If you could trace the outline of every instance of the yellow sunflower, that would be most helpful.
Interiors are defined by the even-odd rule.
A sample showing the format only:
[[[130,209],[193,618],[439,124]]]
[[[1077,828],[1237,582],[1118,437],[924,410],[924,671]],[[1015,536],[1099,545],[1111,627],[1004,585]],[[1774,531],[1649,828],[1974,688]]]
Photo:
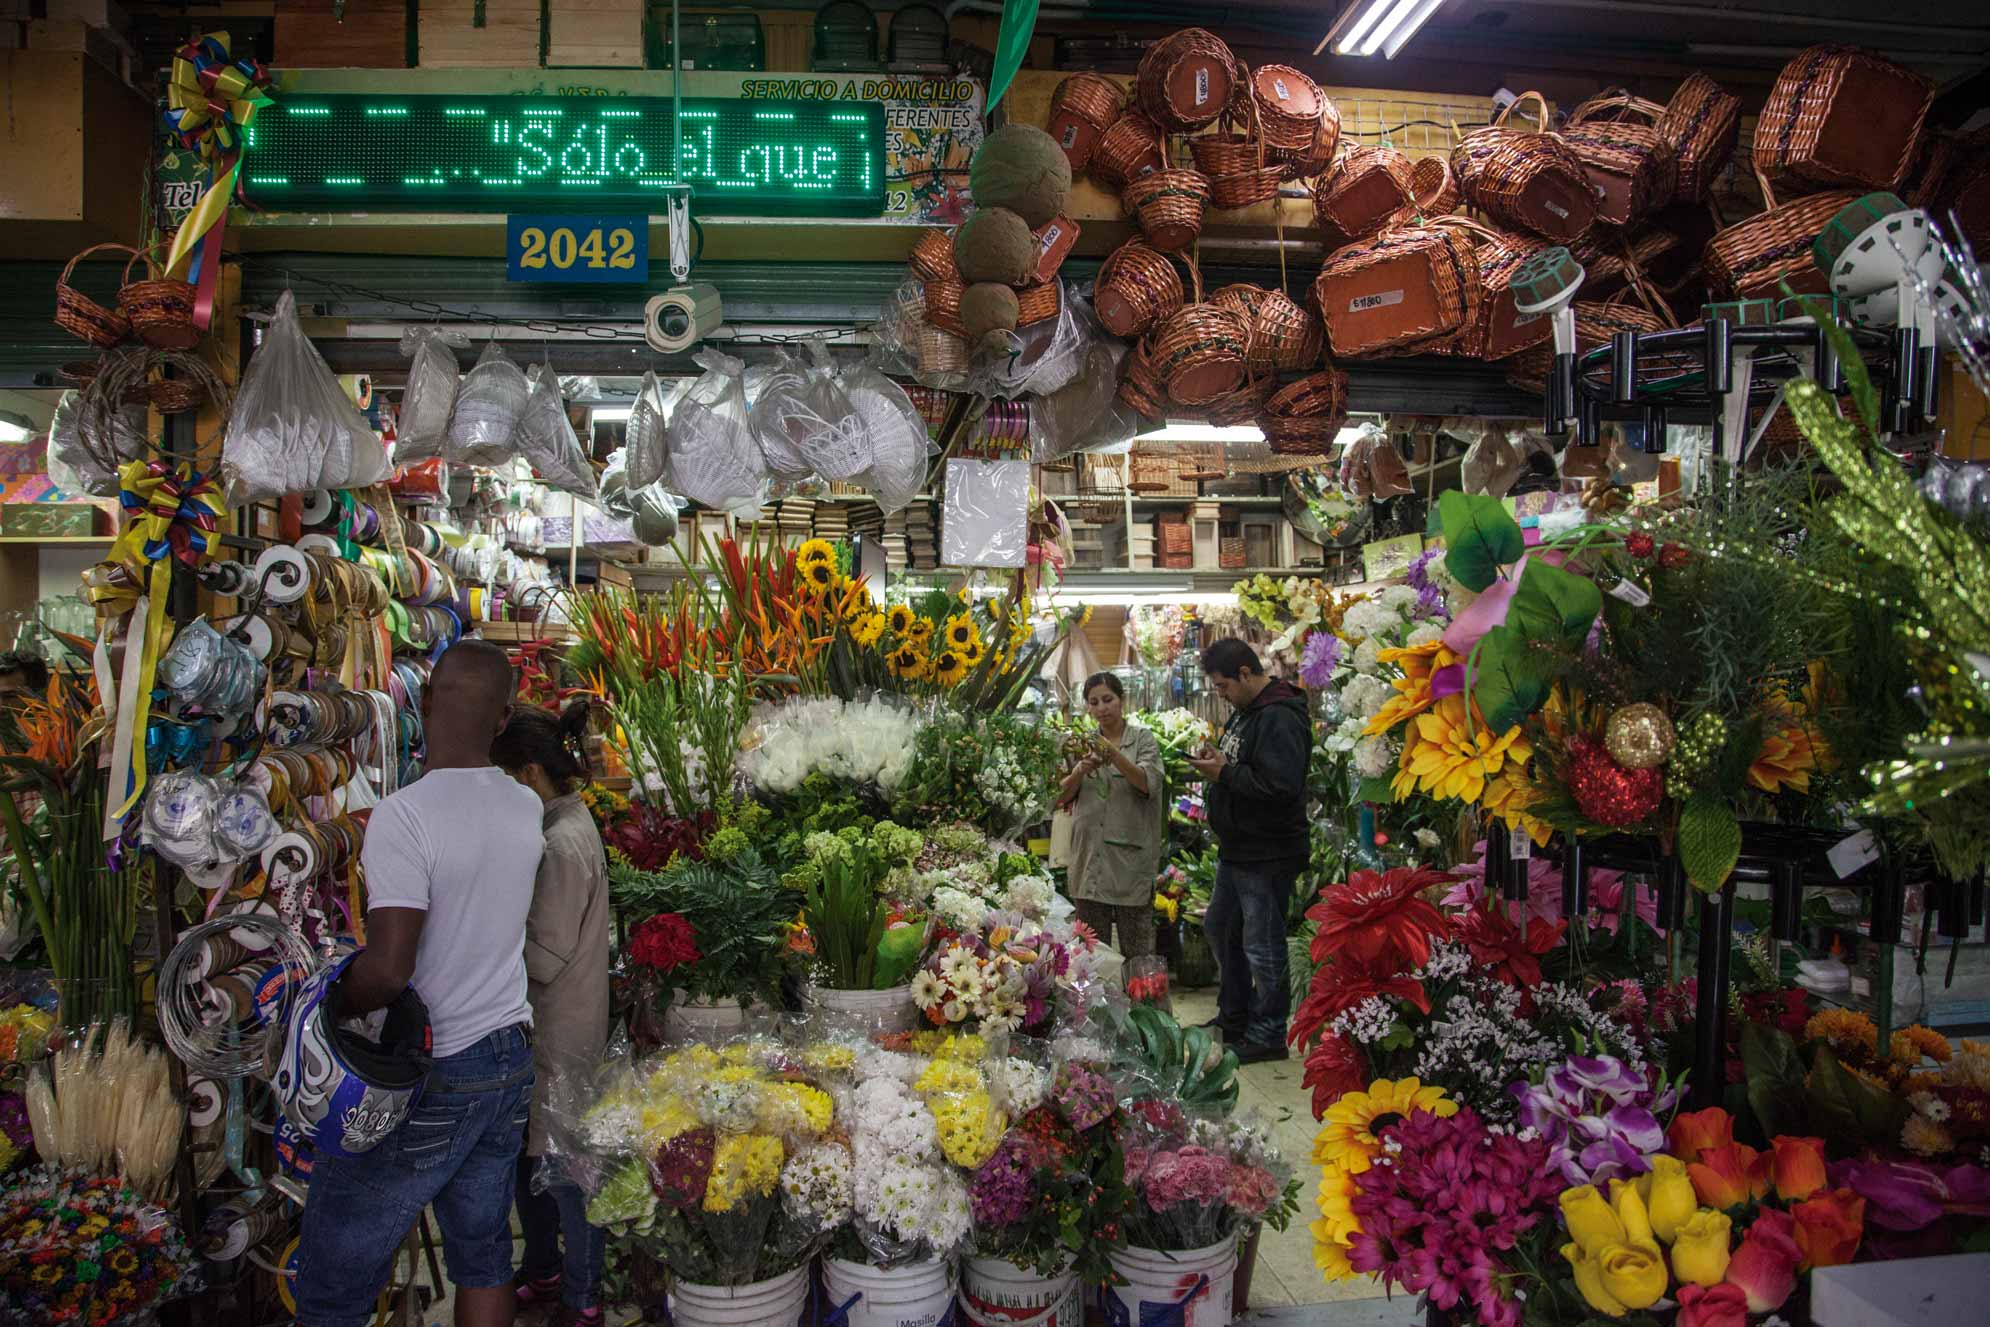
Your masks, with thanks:
[[[944,649],[934,657],[932,674],[935,681],[944,686],[951,687],[958,684],[967,673],[967,665],[959,652],[949,649]]]
[[[1443,1118],[1455,1114],[1459,1106],[1438,1086],[1423,1086],[1416,1077],[1395,1080],[1377,1079],[1366,1092],[1350,1092],[1339,1098],[1323,1117],[1325,1127],[1314,1143],[1314,1161],[1335,1164],[1356,1175],[1366,1171],[1383,1148],[1376,1131],[1395,1123],[1421,1108]]]
[[[907,635],[916,619],[912,609],[908,605],[900,603],[891,606],[886,615],[887,626],[893,635],[900,636]]]
[[[987,652],[986,647],[977,639],[960,648],[960,653],[963,663],[970,669],[979,665]]]
[[[895,677],[905,680],[920,680],[928,674],[928,663],[923,653],[911,645],[902,645],[892,651],[887,658],[888,671]]]
[[[1415,719],[1406,736],[1405,768],[1416,777],[1418,789],[1441,798],[1477,803],[1483,796],[1488,779],[1498,776],[1511,760],[1517,767],[1531,757],[1533,749],[1517,725],[1496,736],[1476,711],[1467,722],[1466,700],[1461,694],[1445,697]]]
[[[828,541],[820,538],[813,538],[802,542],[796,554],[797,565],[805,569],[814,564],[834,564],[836,560],[836,552],[833,545]]]
[[[977,626],[967,614],[956,614],[947,619],[944,630],[944,639],[949,646],[955,649],[963,649],[980,642],[980,634]]]
[[[1348,1258],[1354,1236],[1360,1231],[1359,1217],[1352,1211],[1351,1200],[1358,1192],[1353,1175],[1341,1165],[1329,1163],[1323,1166],[1315,1203],[1321,1216],[1309,1226],[1314,1239],[1314,1258],[1316,1266],[1328,1283],[1351,1278],[1355,1273]]]
[[[824,593],[833,588],[838,578],[834,565],[827,562],[812,562],[798,565],[803,584],[815,593]]]
[[[904,633],[907,639],[922,646],[931,640],[935,630],[933,621],[923,618],[916,618]]]
[[[873,611],[858,613],[849,623],[851,637],[858,646],[868,649],[875,646],[885,631],[886,621],[884,614]]]

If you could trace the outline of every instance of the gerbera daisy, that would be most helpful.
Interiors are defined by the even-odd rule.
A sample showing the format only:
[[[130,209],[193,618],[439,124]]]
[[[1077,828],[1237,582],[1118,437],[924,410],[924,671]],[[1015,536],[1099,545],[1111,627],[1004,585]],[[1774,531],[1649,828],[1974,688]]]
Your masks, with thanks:
[[[1435,702],[1431,686],[1432,676],[1438,669],[1458,663],[1458,658],[1438,640],[1418,646],[1384,649],[1377,656],[1380,662],[1393,663],[1403,671],[1401,676],[1390,681],[1395,693],[1375,714],[1363,731],[1368,737],[1381,735],[1430,708]]]
[[[1314,1158],[1318,1163],[1339,1165],[1353,1176],[1365,1172],[1383,1149],[1379,1132],[1407,1118],[1413,1111],[1424,1110],[1441,1117],[1455,1114],[1459,1107],[1439,1086],[1425,1086],[1413,1077],[1399,1080],[1377,1079],[1367,1091],[1348,1093],[1329,1108],[1324,1118],[1325,1127],[1315,1142]]]
[[[910,994],[916,1006],[922,1010],[930,1009],[944,1000],[945,987],[938,976],[929,970],[922,969],[914,974],[910,987]]]
[[[902,645],[891,652],[887,659],[887,667],[894,677],[907,680],[919,680],[925,676],[928,668],[927,662],[922,652],[912,645]]]
[[[891,606],[886,615],[887,626],[894,635],[903,636],[908,634],[913,623],[916,619],[912,609],[908,605],[900,603]]]
[[[967,665],[962,655],[955,650],[947,649],[935,656],[933,663],[933,677],[939,684],[950,687],[959,683],[967,672]]]
[[[1517,725],[1495,736],[1480,714],[1472,714],[1468,724],[1465,697],[1451,694],[1415,719],[1406,738],[1406,769],[1416,777],[1420,790],[1441,798],[1476,803],[1481,799],[1488,779],[1500,774],[1510,760],[1522,765],[1533,752]]]
[[[945,641],[958,651],[971,645],[979,643],[979,631],[972,619],[965,614],[957,614],[948,618],[945,627]]]
[[[1397,868],[1381,872],[1355,870],[1345,882],[1328,887],[1306,916],[1320,925],[1312,947],[1316,961],[1345,952],[1359,961],[1370,964],[1391,955],[1400,967],[1416,968],[1429,958],[1431,940],[1448,934],[1444,917],[1434,905],[1420,897],[1421,890],[1449,881],[1447,874],[1428,868]]]
[[[796,558],[798,566],[804,568],[816,564],[833,564],[836,560],[836,551],[829,541],[818,538],[812,538],[803,542],[797,551]]]

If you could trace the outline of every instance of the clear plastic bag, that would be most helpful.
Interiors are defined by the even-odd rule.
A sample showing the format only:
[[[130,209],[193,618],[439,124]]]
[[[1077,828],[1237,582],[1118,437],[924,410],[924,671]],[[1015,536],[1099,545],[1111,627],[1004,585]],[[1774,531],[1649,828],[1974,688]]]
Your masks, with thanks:
[[[645,372],[626,429],[623,463],[624,482],[631,495],[662,479],[668,463],[666,414],[661,386],[653,372]]]
[[[942,565],[1017,568],[1025,564],[1028,534],[1028,494],[1030,463],[1024,460],[995,461],[952,459],[946,465],[942,529]]]
[[[321,489],[361,488],[380,481],[388,473],[384,446],[299,326],[292,295],[287,289],[278,301],[260,346],[249,359],[223,444],[222,465],[231,505]]]
[[[772,369],[759,377],[750,413],[751,430],[770,472],[776,479],[794,481],[808,478],[815,470],[800,449],[798,434],[806,424],[809,371],[799,358],[790,351],[780,350]]]
[[[595,474],[568,416],[560,390],[558,377],[550,365],[536,366],[527,379],[532,384],[526,408],[515,437],[519,453],[548,485],[591,501],[599,495]]]
[[[1101,338],[1089,304],[1060,282],[1060,307],[1055,317],[999,335],[1007,351],[997,355],[977,355],[973,372],[974,389],[983,394],[1003,398],[1050,394],[1070,384],[1086,368],[1088,347]]]
[[[1143,425],[1131,411],[1116,410],[1120,364],[1126,353],[1125,344],[1100,338],[1086,346],[1080,370],[1066,385],[1043,396],[1030,412],[1033,459],[1039,464],[1055,461],[1098,445],[1112,445],[1129,441]]]
[[[1487,421],[1467,450],[1461,462],[1461,480],[1464,493],[1503,497],[1510,491],[1521,472],[1523,458],[1503,427]]]
[[[513,439],[526,410],[531,388],[523,372],[506,356],[493,339],[460,385],[450,421],[445,456],[451,463],[496,469],[518,453]]]
[[[448,440],[449,426],[461,378],[455,350],[470,344],[461,333],[435,326],[408,326],[400,337],[400,352],[411,359],[399,414],[396,442],[396,460],[401,463],[443,456]]]
[[[869,465],[855,480],[869,490],[884,513],[889,514],[908,506],[926,484],[931,445],[924,418],[903,388],[868,365],[859,365],[844,372],[840,380],[870,451]]]
[[[672,489],[699,503],[720,510],[757,508],[766,476],[765,463],[750,433],[741,361],[709,348],[694,355],[694,362],[705,370],[673,413],[668,430]]]
[[[105,440],[97,439],[98,447],[86,446],[82,422],[84,413],[81,393],[65,392],[58,403],[48,433],[47,470],[51,483],[66,493],[99,497],[115,497],[119,490],[118,471],[105,465],[109,457],[99,455]],[[111,436],[107,445],[118,461],[127,461],[143,455],[148,444],[145,425],[146,411],[143,406],[126,406],[111,415]]]

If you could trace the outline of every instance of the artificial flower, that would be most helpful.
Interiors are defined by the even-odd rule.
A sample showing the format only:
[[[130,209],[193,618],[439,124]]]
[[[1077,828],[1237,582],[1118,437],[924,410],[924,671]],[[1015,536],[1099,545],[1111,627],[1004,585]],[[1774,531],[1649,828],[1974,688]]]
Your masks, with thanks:
[[[1849,1189],[1840,1187],[1795,1204],[1788,1210],[1794,1221],[1794,1239],[1803,1256],[1803,1268],[1836,1266],[1852,1262],[1864,1235],[1865,1200]]]
[[[1305,915],[1319,926],[1310,951],[1317,962],[1345,953],[1363,963],[1376,963],[1386,958],[1405,968],[1420,966],[1429,959],[1431,940],[1447,935],[1446,921],[1435,905],[1421,897],[1423,891],[1446,882],[1447,874],[1430,868],[1398,868],[1381,871],[1355,870],[1345,882],[1328,886]]]
[[[1465,696],[1456,694],[1444,697],[1412,722],[1405,740],[1406,770],[1415,777],[1419,789],[1436,797],[1474,803],[1481,799],[1488,779],[1499,775],[1509,761],[1522,765],[1533,755],[1531,746],[1517,725],[1495,735],[1479,713],[1468,715]]]
[[[1525,987],[1537,986],[1541,980],[1540,958],[1558,946],[1567,923],[1529,920],[1523,929],[1505,916],[1502,906],[1489,899],[1462,916],[1456,923],[1456,934],[1467,945],[1475,959],[1500,981]]]
[[[1797,1272],[1803,1256],[1794,1236],[1795,1220],[1788,1212],[1766,1208],[1759,1213],[1733,1254],[1725,1280],[1743,1289],[1750,1313],[1764,1313],[1780,1308],[1793,1291]]]
[[[812,562],[798,567],[804,586],[819,593],[831,589],[838,578],[834,564],[830,562]]]
[[[1366,1058],[1358,1047],[1347,1038],[1338,1034],[1321,1036],[1306,1057],[1302,1085],[1313,1093],[1314,1115],[1321,1118],[1336,1100],[1347,1093],[1360,1090],[1372,1078]]]
[[[1565,1225],[1578,1246],[1589,1256],[1597,1253],[1607,1246],[1623,1242],[1626,1237],[1625,1225],[1617,1211],[1596,1186],[1585,1184],[1564,1189],[1558,1200]]]
[[[1777,1196],[1788,1203],[1808,1198],[1827,1185],[1823,1138],[1783,1135],[1772,1140],[1771,1175]]]
[[[1628,1311],[1627,1306],[1610,1293],[1603,1281],[1600,1257],[1596,1254],[1583,1252],[1577,1243],[1562,1245],[1561,1253],[1571,1266],[1574,1281],[1580,1294],[1589,1306],[1610,1317],[1621,1317]]]
[[[1647,1308],[1663,1296],[1670,1282],[1670,1276],[1664,1255],[1654,1243],[1642,1241],[1608,1246],[1595,1256],[1602,1286],[1609,1296],[1631,1310]]]
[[[979,643],[979,630],[972,618],[964,614],[958,614],[948,618],[944,626],[943,635],[946,645],[956,650],[963,650],[971,645]]]
[[[1315,1144],[1314,1161],[1339,1163],[1356,1175],[1364,1172],[1383,1148],[1377,1133],[1409,1116],[1414,1111],[1426,1111],[1440,1118],[1454,1115],[1460,1107],[1438,1085],[1425,1086],[1414,1077],[1393,1081],[1379,1078],[1364,1092],[1347,1093],[1326,1112],[1323,1129]]]
[[[1638,1179],[1640,1196],[1644,1198],[1654,1232],[1660,1241],[1669,1245],[1675,1240],[1678,1231],[1695,1213],[1699,1207],[1695,1190],[1684,1163],[1669,1155],[1659,1154],[1649,1158],[1651,1171]]]
[[[692,926],[685,917],[677,913],[664,913],[649,917],[635,927],[630,936],[628,949],[629,959],[634,965],[654,972],[666,972],[681,965],[697,962],[701,955]]]
[[[1691,1284],[1680,1287],[1677,1297],[1681,1308],[1674,1327],[1747,1327],[1747,1295],[1737,1286],[1723,1283],[1710,1286]]]
[[[1671,1249],[1672,1270],[1680,1281],[1706,1287],[1716,1285],[1725,1279],[1731,1255],[1732,1222],[1726,1213],[1704,1208],[1698,1210],[1677,1229]]]
[[[1827,1008],[1818,1012],[1807,1021],[1804,1031],[1805,1040],[1825,1041],[1838,1051],[1861,1050],[1873,1053],[1877,1042],[1877,1029],[1869,1017],[1856,1011],[1837,1008]]]
[[[1732,1142],[1702,1150],[1697,1160],[1687,1165],[1700,1201],[1710,1207],[1726,1210],[1766,1196],[1770,1190],[1769,1157],[1746,1145]]]
[[[1696,1112],[1682,1112],[1676,1115],[1667,1129],[1668,1148],[1671,1154],[1685,1162],[1697,1161],[1703,1150],[1733,1143],[1733,1120],[1728,1112],[1718,1107],[1709,1107]]]

